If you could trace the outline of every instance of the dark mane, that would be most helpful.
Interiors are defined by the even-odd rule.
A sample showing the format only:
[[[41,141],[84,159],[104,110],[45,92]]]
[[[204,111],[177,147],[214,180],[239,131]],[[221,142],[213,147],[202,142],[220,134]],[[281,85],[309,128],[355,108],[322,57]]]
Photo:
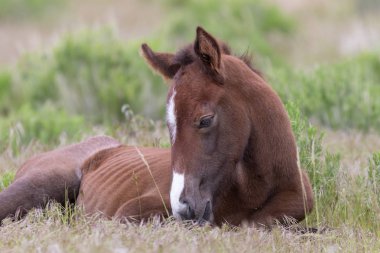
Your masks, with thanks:
[[[196,58],[196,55],[193,48],[194,48],[193,44],[190,44],[185,47],[181,49],[176,53],[174,57],[174,61],[182,66],[185,66],[190,64],[194,62]],[[245,51],[242,55],[238,56],[231,53],[230,47],[226,44],[222,42],[219,42],[221,46],[222,53],[228,55],[232,55],[238,58],[244,62],[250,69],[261,77],[263,78],[261,71],[254,67],[253,58],[252,54],[248,51],[250,50]]]
[[[174,61],[182,66],[185,66],[190,64],[194,62],[196,58],[195,52],[194,52],[193,48],[193,44],[191,44],[181,49],[176,53],[174,57]]]

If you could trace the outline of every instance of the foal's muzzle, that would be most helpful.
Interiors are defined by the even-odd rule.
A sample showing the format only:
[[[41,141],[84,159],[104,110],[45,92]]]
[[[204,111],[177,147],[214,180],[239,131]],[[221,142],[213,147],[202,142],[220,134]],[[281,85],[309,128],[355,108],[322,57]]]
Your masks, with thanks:
[[[197,222],[197,223],[202,225],[208,222],[212,224],[213,220],[212,205],[210,200],[205,201],[202,205],[202,203],[194,204],[196,205],[191,205],[189,201],[183,200],[182,202],[186,207],[183,211],[178,214],[181,216],[182,220],[191,220]]]

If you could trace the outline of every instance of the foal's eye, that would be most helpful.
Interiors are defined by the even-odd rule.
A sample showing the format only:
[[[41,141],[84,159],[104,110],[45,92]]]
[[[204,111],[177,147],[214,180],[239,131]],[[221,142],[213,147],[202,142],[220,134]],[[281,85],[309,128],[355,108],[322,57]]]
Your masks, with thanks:
[[[212,115],[210,116],[206,116],[202,118],[201,119],[199,123],[198,129],[199,128],[206,128],[211,126],[214,116]]]

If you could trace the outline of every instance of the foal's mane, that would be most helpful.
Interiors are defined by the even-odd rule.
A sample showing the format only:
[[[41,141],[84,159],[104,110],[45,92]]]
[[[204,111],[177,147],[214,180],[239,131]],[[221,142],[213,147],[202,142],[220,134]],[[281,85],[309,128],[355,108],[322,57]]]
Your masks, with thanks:
[[[195,61],[197,57],[195,52],[194,51],[194,44],[190,44],[185,47],[179,50],[174,56],[174,61],[180,65],[183,66],[189,65]],[[218,41],[221,48],[221,51],[223,54],[235,56],[236,57],[243,61],[250,69],[261,77],[263,78],[261,71],[254,67],[253,58],[251,53],[247,49],[242,55],[238,56],[237,56],[231,53],[231,52],[230,48],[226,43]]]

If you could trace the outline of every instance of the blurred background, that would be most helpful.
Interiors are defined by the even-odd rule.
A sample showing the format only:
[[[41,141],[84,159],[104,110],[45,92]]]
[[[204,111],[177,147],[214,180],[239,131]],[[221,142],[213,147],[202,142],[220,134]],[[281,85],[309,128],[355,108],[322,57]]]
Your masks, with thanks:
[[[164,128],[164,110],[167,87],[159,76],[154,75],[139,55],[139,45],[146,41],[155,51],[173,51],[194,40],[196,26],[200,25],[215,36],[229,43],[236,55],[248,53],[252,55],[256,65],[279,94],[285,103],[293,103],[311,122],[327,132],[326,142],[345,141],[342,136],[355,135],[338,148],[350,148],[353,142],[362,145],[368,145],[367,149],[379,149],[380,109],[380,2],[375,0],[344,0],[340,1],[318,0],[229,0],[225,1],[211,0],[165,0],[159,1],[145,0],[0,0],[0,151],[13,145],[13,152],[33,141],[54,145],[70,140],[80,139],[85,135],[104,133],[114,135],[127,132],[130,139],[144,128],[155,131],[163,146],[168,145],[166,132]]]

